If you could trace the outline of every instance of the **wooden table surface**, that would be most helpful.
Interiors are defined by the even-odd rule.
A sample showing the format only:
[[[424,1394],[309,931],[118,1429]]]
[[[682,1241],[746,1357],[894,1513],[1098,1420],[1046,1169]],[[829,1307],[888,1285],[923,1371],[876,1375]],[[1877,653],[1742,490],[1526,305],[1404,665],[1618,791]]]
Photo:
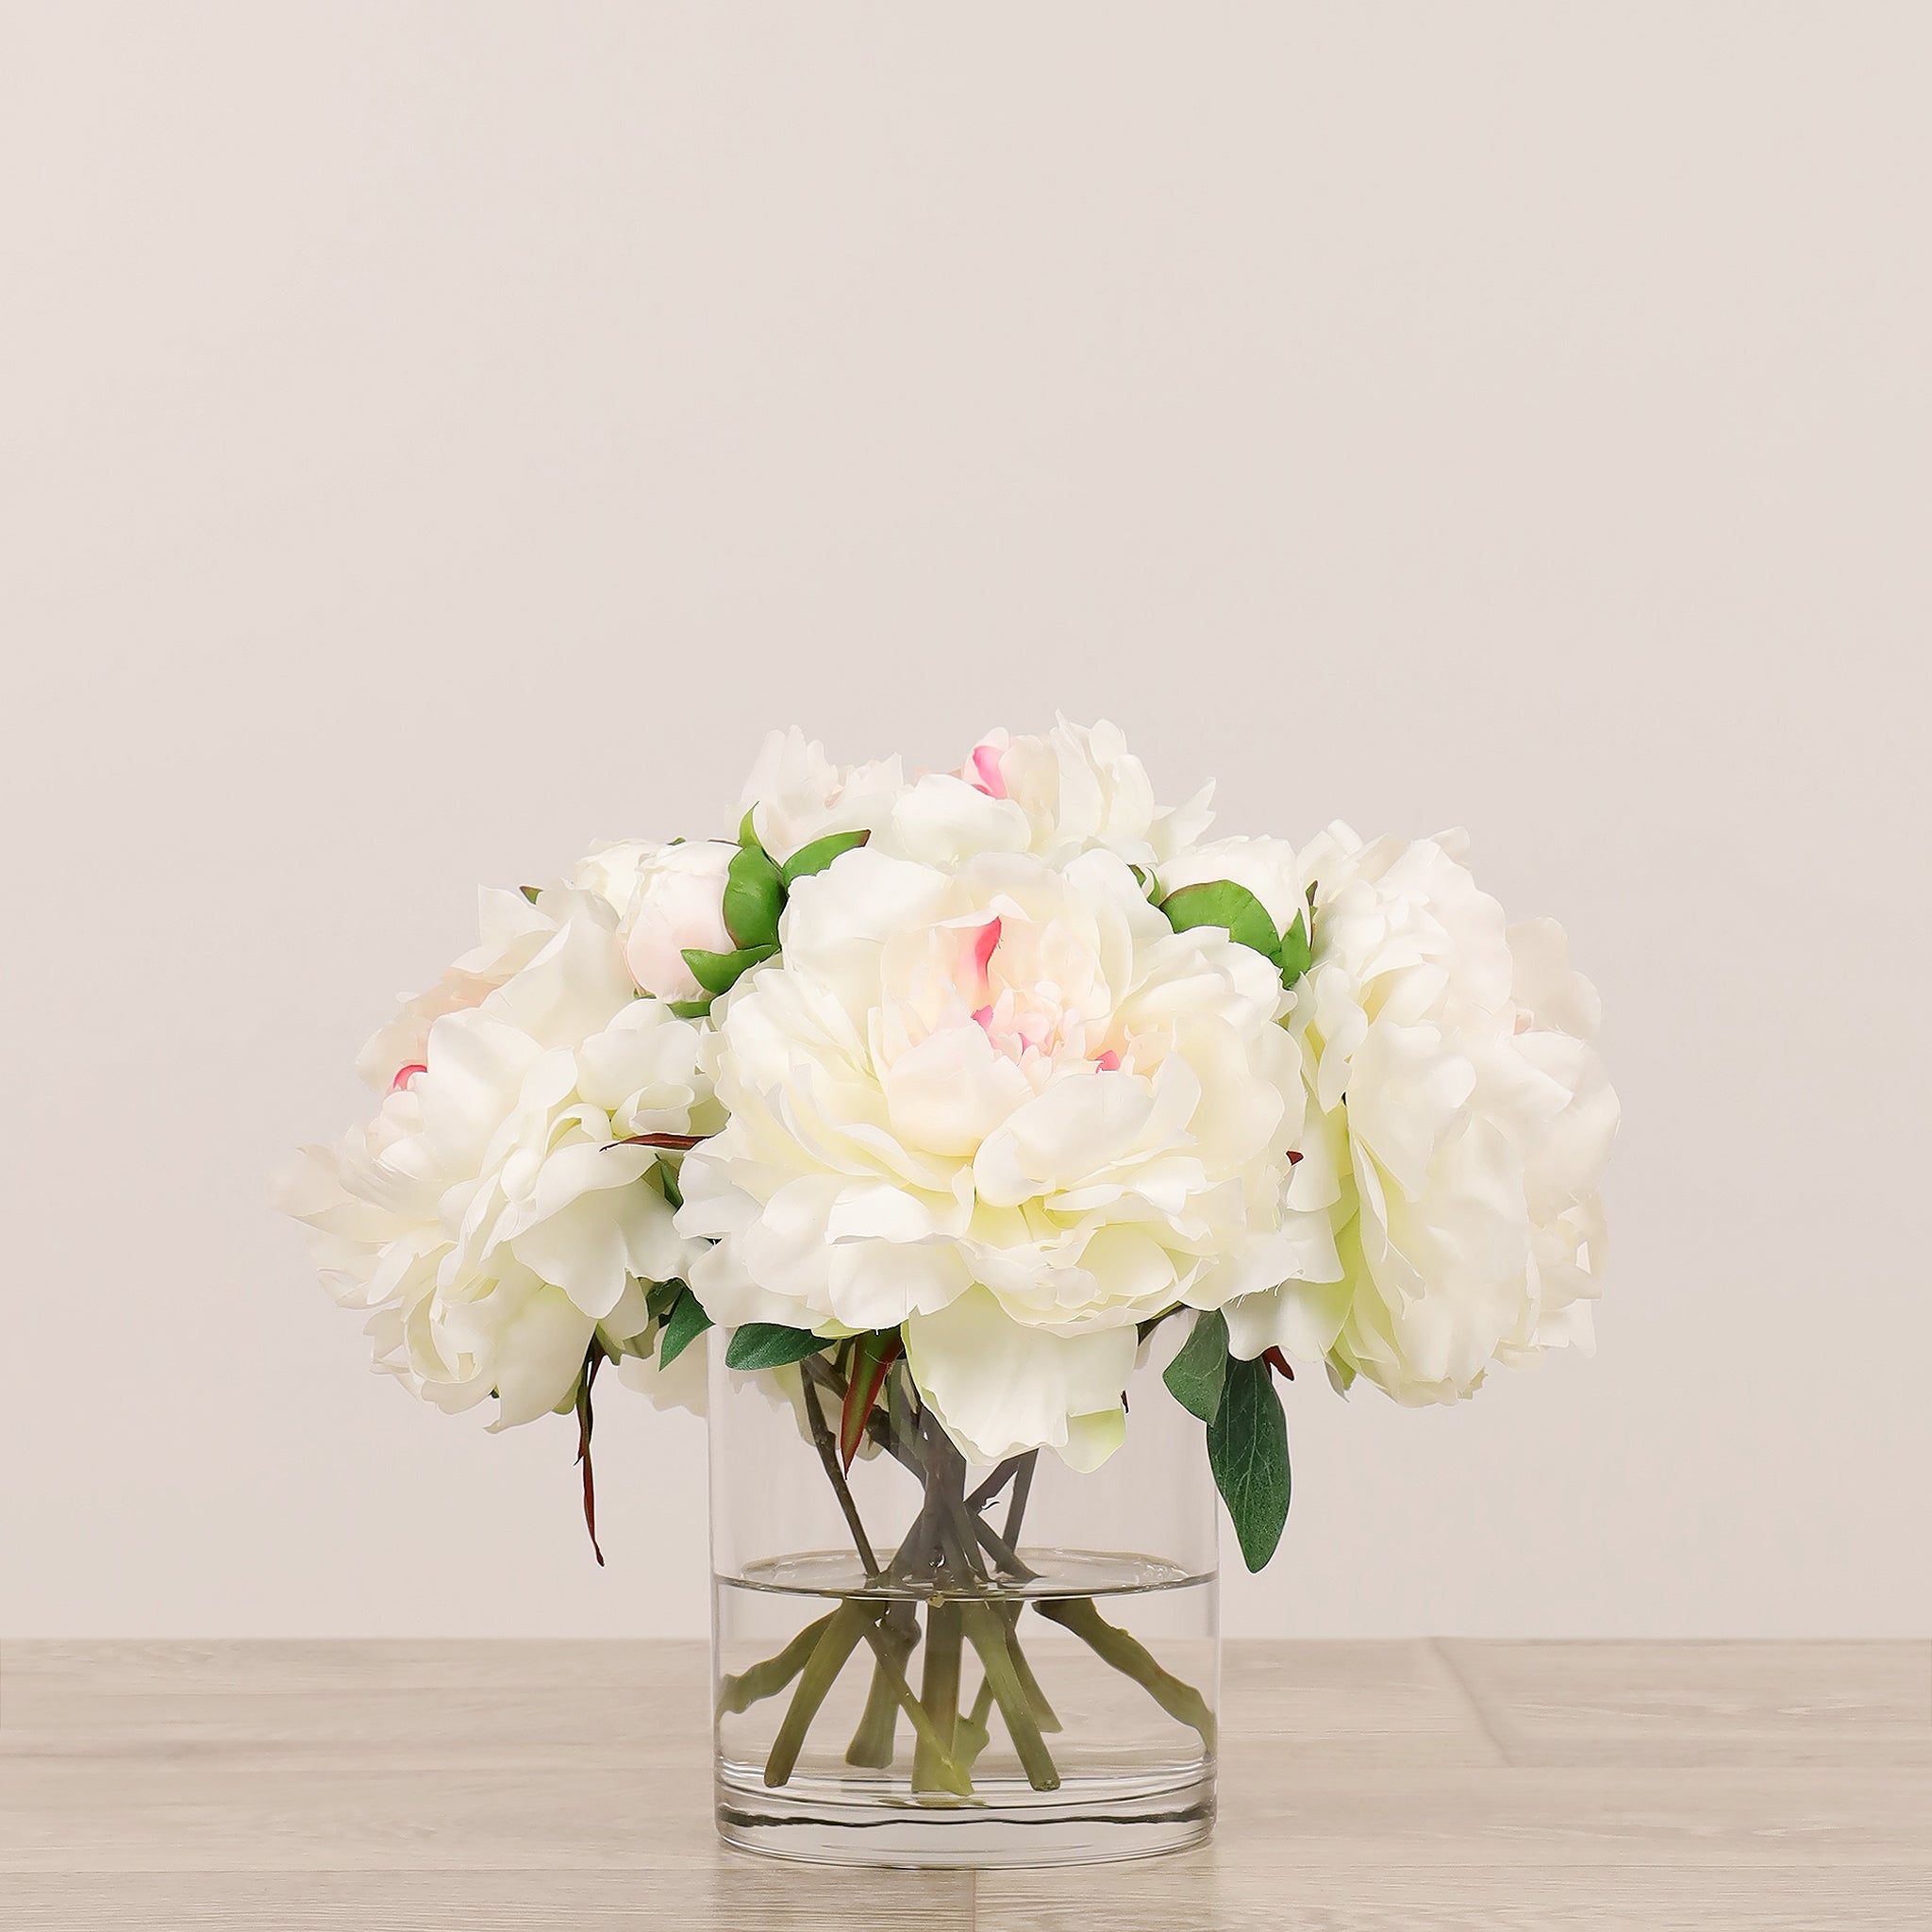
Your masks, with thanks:
[[[1932,1643],[1292,1642],[1227,1646],[1219,1831],[1210,1848],[1162,1860],[1055,1873],[848,1873],[774,1863],[724,1851],[712,1836],[705,1656],[694,1643],[153,1642],[0,1644],[0,1925],[12,1932],[104,1927],[461,1927],[470,1932],[608,1926],[1139,1928],[1648,1927],[1932,1928]]]

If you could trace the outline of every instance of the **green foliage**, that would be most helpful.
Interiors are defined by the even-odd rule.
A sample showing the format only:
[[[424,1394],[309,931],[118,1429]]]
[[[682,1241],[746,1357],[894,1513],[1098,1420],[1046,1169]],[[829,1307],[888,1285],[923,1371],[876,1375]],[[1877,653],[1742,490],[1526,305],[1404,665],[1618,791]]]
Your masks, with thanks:
[[[681,1291],[663,1325],[658,1364],[660,1369],[667,1369],[692,1341],[712,1325],[710,1319],[688,1286],[680,1285]]]
[[[848,1471],[865,1432],[866,1424],[884,1389],[887,1375],[903,1349],[903,1337],[897,1328],[862,1334],[854,1342],[847,1369],[847,1388],[841,1412],[839,1442],[842,1464]]]
[[[1216,1483],[1225,1503],[1247,1567],[1258,1572],[1277,1548],[1290,1508],[1291,1483],[1286,1420],[1267,1362],[1229,1360],[1219,1411],[1208,1428],[1208,1456]]]
[[[726,1348],[726,1366],[737,1370],[751,1371],[779,1367],[807,1358],[833,1345],[830,1340],[805,1330],[775,1324],[748,1324],[735,1330]]]
[[[727,991],[747,970],[773,956],[778,950],[774,942],[742,948],[729,953],[718,953],[696,948],[683,948],[682,957],[702,989],[713,998]]]
[[[1181,1406],[1205,1423],[1212,1424],[1220,1408],[1228,1364],[1228,1334],[1224,1315],[1218,1309],[1198,1316],[1191,1335],[1163,1373],[1164,1383]]]
[[[1294,921],[1281,936],[1280,949],[1282,978],[1285,987],[1292,987],[1307,970],[1311,960],[1312,951],[1308,916],[1298,908]]]
[[[741,949],[762,947],[774,943],[786,890],[777,867],[759,846],[741,846],[730,860],[723,900],[723,912],[728,932]]]
[[[782,869],[782,879],[788,889],[801,878],[814,874],[824,870],[844,852],[864,845],[872,835],[867,831],[859,830],[827,835],[803,847],[785,862]]]
[[[1167,896],[1159,907],[1175,931],[1183,931],[1206,925],[1222,926],[1236,942],[1248,946],[1279,967],[1281,963],[1281,940],[1270,916],[1251,891],[1231,881],[1220,880],[1183,887]]]

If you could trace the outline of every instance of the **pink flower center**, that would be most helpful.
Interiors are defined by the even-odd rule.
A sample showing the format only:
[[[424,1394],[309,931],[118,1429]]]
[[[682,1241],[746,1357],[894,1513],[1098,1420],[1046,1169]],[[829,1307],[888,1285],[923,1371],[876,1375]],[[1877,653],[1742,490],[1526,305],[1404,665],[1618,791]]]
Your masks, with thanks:
[[[971,763],[977,775],[973,782],[975,789],[995,799],[1006,799],[1008,793],[1003,774],[1000,768],[998,748],[983,743],[971,754]]]
[[[1069,967],[1080,981],[1080,961],[1057,955],[1050,944],[1042,954],[1040,933],[1024,923],[1009,934],[998,914],[957,933],[951,978],[972,1023],[979,1028],[996,1052],[1024,1067],[1035,1068],[1043,1080],[1054,1062],[1077,1063],[1107,1074],[1123,1070],[1124,1049],[1102,1044],[1113,1025],[1105,1012],[1085,1010],[1079,994],[1062,982]]]
[[[391,1091],[394,1092],[408,1087],[417,1075],[427,1073],[426,1063],[411,1063],[401,1067],[392,1079]]]
[[[982,995],[990,991],[990,964],[1002,938],[1003,924],[1002,920],[995,915],[974,936],[971,956],[974,974]]]

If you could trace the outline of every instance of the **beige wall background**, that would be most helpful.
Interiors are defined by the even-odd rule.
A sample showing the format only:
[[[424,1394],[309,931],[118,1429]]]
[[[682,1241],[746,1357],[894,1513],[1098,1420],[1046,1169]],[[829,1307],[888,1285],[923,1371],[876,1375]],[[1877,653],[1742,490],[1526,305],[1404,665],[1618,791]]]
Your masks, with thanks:
[[[762,731],[795,719],[840,751],[950,765],[987,725],[1111,716],[1174,795],[1218,775],[1224,829],[1473,829],[1479,874],[1513,911],[1557,914],[1604,992],[1625,1124],[1612,1179],[1615,1271],[1596,1360],[1557,1359],[1451,1412],[1294,1392],[1297,1502],[1283,1557],[1226,1591],[1234,1633],[1914,1634],[1932,1624],[1926,794],[1932,15],[1920,6],[1254,6],[84,5],[0,6],[0,617],[6,647],[6,1031],[0,1290],[0,1630],[8,1634],[695,1633],[705,1622],[702,1428],[609,1399],[598,1429],[607,1572],[588,1559],[564,1421],[493,1440],[381,1382],[262,1195],[284,1149],[349,1123],[352,1053],[389,1003],[470,942],[474,883],[543,876],[598,836],[723,829]]]

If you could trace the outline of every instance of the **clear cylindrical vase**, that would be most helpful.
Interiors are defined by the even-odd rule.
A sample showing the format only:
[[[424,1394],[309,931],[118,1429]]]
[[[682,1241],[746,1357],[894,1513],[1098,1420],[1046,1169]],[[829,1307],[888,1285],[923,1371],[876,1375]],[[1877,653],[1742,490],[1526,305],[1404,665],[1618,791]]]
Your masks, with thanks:
[[[712,1333],[709,1404],[717,1823],[727,1842],[773,1856],[837,1864],[975,1866],[1073,1863],[1152,1855],[1200,1842],[1212,1830],[1219,1663],[1215,1496],[1196,1423],[1160,1385],[1159,1370],[1177,1339],[1165,1326],[1153,1337],[1129,1389],[1126,1441],[1093,1472],[1078,1474],[1049,1449],[987,1466],[963,1456],[919,1399],[902,1358],[883,1372],[852,1342],[788,1367],[742,1374],[724,1366],[725,1339]]]

